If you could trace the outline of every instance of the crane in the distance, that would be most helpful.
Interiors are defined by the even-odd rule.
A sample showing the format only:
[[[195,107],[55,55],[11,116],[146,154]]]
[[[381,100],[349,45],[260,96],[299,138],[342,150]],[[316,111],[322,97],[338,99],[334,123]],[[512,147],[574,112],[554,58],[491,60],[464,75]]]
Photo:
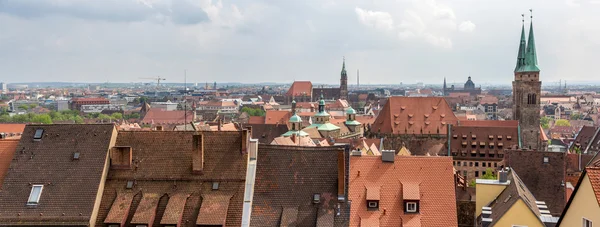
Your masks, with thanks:
[[[161,86],[160,85],[160,81],[163,80],[163,81],[167,79],[160,77],[153,77],[151,78],[139,78],[141,79],[145,79],[156,80],[157,82],[157,87]]]

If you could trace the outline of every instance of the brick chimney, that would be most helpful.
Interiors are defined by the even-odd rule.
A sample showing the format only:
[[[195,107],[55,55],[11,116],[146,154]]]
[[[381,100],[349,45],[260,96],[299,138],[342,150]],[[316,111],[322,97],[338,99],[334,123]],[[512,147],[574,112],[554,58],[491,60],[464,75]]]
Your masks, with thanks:
[[[132,165],[132,148],[127,146],[116,146],[111,148],[110,152],[111,168],[114,169],[131,169]]]
[[[222,119],[219,119],[218,122],[218,131],[221,131],[222,130],[222,126],[223,122]]]
[[[242,154],[246,154],[248,152],[248,148],[251,136],[251,127],[247,127],[243,129],[242,128],[241,143],[241,150]]]
[[[203,172],[204,156],[204,146],[203,141],[204,139],[202,134],[197,134],[199,135],[193,135],[193,149],[192,153],[193,165],[193,174],[202,174]]]

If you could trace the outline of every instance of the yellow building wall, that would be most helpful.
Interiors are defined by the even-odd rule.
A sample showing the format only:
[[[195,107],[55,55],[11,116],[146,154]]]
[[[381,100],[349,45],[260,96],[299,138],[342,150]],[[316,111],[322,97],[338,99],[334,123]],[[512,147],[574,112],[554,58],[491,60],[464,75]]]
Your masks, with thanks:
[[[573,199],[568,210],[567,211],[564,216],[560,226],[564,226],[568,227],[573,226],[582,226],[583,218],[590,220],[594,226],[600,225],[600,207],[592,189],[589,179],[588,175],[586,174]]]
[[[519,199],[496,223],[494,226],[503,227],[509,227],[515,225],[531,227],[544,227],[543,223],[540,220],[529,208],[522,199]]]
[[[483,207],[487,205],[492,201],[503,191],[506,186],[502,185],[480,184],[476,184],[476,217],[477,217],[481,214],[482,208]]]

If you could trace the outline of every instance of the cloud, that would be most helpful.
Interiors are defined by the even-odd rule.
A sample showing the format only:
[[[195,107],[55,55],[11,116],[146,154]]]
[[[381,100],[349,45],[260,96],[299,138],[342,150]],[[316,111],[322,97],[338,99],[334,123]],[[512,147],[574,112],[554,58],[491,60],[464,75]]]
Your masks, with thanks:
[[[364,25],[376,28],[381,30],[390,31],[394,29],[394,22],[390,13],[386,12],[366,10],[356,7],[355,10],[359,20]]]
[[[458,28],[460,32],[473,32],[475,30],[476,26],[475,24],[470,21],[462,21]]]
[[[448,49],[452,48],[452,41],[448,38],[446,37],[436,36],[432,34],[428,33],[424,33],[423,36],[427,42],[435,46],[443,48]]]
[[[208,21],[208,15],[200,5],[196,4],[189,0],[93,0],[89,1],[75,0],[0,0],[0,12],[19,17],[30,19],[53,16],[64,16],[88,20],[93,20],[113,22],[123,22],[162,21],[155,18],[170,18],[173,23],[180,24],[194,24]]]

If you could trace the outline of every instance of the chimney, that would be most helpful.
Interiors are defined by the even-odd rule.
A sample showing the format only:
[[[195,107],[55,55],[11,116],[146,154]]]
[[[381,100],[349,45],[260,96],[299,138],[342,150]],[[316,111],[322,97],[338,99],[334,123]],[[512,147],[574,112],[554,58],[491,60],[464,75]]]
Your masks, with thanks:
[[[204,157],[203,135],[201,134],[197,135],[193,135],[193,149],[192,153],[193,163],[193,174],[202,174],[203,171]]]
[[[218,131],[221,131],[222,130],[222,126],[223,122],[222,119],[219,119],[218,122]]]
[[[382,155],[382,161],[385,162],[389,162],[393,163],[394,161],[395,156],[395,152],[392,150],[383,150],[381,151]]]
[[[361,150],[359,149],[355,150],[352,150],[351,155],[354,156],[361,156],[362,154],[361,155]]]
[[[296,133],[292,133],[292,136],[291,134],[290,138],[294,144],[296,144],[297,138],[296,137]]]
[[[156,126],[156,131],[163,131],[163,126],[162,126],[158,125],[160,126]]]
[[[242,128],[241,143],[241,150],[242,154],[244,154],[248,152],[248,146],[250,141],[251,135],[251,129],[247,128],[243,129]]]
[[[504,170],[502,170],[498,172],[498,178],[500,183],[505,183],[507,182],[507,178],[508,172]]]
[[[111,148],[110,152],[111,168],[114,169],[131,169],[132,165],[132,149],[131,147],[123,146],[116,146]]]

